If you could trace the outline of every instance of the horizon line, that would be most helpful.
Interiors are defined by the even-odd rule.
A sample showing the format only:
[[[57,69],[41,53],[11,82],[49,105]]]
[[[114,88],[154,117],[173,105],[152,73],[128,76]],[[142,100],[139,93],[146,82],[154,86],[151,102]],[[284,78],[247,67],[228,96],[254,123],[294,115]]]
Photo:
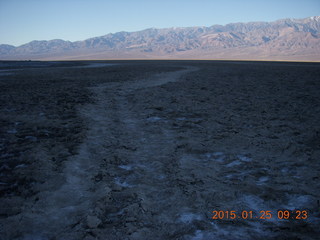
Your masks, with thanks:
[[[153,58],[155,59],[135,58],[133,58],[128,59],[94,59],[66,60],[61,59],[59,60],[4,60],[0,59],[0,62],[75,62],[96,61],[229,61],[248,62],[282,62],[311,63],[320,63],[320,60],[271,60],[251,59],[161,59]]]

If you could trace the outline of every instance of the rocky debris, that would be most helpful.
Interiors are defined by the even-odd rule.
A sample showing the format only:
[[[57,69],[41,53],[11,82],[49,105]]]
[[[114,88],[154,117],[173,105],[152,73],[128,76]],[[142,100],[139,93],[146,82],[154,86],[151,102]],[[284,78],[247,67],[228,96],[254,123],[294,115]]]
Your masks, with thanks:
[[[87,225],[88,227],[93,229],[98,227],[101,223],[101,221],[98,217],[94,216],[88,216],[86,220],[87,221]]]

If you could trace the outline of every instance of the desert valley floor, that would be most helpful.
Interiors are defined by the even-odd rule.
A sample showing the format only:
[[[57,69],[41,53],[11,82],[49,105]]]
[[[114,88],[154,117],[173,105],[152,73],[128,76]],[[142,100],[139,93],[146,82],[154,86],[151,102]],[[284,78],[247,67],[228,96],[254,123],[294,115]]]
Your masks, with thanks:
[[[42,240],[145,239],[316,239],[320,232],[320,63],[220,61],[101,61],[53,62],[3,62],[0,68],[0,239]]]

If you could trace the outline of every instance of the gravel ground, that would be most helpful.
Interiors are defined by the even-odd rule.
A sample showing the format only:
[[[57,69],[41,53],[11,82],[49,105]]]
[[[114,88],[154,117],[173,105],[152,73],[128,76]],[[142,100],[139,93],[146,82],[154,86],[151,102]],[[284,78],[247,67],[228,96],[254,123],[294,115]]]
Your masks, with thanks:
[[[80,62],[0,62],[0,195],[0,239],[68,239],[311,239],[319,237],[320,213],[320,63],[242,62],[214,61],[110,61]],[[290,219],[282,219],[278,212],[291,211]],[[237,214],[233,220],[231,211]]]

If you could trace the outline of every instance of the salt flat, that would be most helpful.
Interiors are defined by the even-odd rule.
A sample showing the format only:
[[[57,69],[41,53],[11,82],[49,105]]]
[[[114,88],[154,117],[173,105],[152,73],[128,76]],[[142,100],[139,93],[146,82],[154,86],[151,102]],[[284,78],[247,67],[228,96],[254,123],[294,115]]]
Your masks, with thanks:
[[[203,61],[81,61],[77,62],[44,62],[35,66],[6,62],[0,64],[0,71],[11,71],[13,75],[0,75],[1,102],[0,109],[1,115],[0,158],[1,222],[0,235],[5,239],[282,239],[315,239],[319,234],[320,212],[320,161],[320,67],[317,63]],[[290,215],[299,219],[279,219],[277,211],[308,211],[305,218]],[[223,219],[213,219],[214,211],[224,211]],[[237,218],[226,217],[226,211],[237,211]],[[245,219],[240,215],[244,211],[252,211],[253,216]],[[272,217],[266,219],[260,215],[270,210]]]

